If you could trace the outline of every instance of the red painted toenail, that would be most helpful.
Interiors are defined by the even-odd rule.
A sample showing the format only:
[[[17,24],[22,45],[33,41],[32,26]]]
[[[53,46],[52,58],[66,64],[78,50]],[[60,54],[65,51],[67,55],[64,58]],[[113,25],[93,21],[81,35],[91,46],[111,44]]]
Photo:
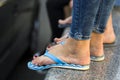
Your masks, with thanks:
[[[34,57],[38,57],[36,54]]]
[[[48,48],[52,47],[50,46],[49,44]]]

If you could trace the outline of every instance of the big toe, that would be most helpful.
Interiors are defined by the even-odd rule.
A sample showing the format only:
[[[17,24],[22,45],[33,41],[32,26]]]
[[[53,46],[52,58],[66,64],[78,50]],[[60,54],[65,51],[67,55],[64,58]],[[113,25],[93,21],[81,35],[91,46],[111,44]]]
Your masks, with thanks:
[[[39,57],[38,57],[33,60],[32,61],[33,64],[35,65],[39,65],[39,66],[51,64],[56,63],[54,61],[49,58],[45,56],[41,56]]]

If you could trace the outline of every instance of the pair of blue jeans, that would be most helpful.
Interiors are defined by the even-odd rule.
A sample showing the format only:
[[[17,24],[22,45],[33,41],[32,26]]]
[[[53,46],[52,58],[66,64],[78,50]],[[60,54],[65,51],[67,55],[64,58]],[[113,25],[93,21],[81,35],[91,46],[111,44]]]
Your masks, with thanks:
[[[91,34],[93,31],[97,33],[103,33],[105,29],[106,24],[111,11],[112,11],[112,10],[114,3],[115,0],[73,0],[73,10],[72,14],[73,18],[72,19],[72,23],[70,31],[70,36],[75,39],[78,40],[85,40],[90,39],[91,35]]]

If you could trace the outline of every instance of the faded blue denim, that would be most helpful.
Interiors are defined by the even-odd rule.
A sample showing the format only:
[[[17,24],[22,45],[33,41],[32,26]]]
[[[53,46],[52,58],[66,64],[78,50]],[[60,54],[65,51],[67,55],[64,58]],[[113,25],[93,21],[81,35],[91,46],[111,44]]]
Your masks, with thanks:
[[[120,6],[120,0],[116,0],[115,5],[116,6]]]
[[[78,40],[85,40],[90,39],[91,34],[93,31],[97,33],[103,33],[105,29],[105,26],[111,11],[114,4],[114,1],[116,0],[73,0],[73,10],[72,14],[73,18],[72,19],[72,23],[70,31],[70,36],[75,39]]]

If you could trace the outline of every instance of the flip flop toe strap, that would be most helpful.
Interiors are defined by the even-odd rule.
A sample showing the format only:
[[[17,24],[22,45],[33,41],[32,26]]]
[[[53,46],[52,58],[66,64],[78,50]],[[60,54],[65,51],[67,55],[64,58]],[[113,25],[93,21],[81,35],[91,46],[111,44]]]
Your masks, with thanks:
[[[43,55],[46,56],[51,59],[56,63],[61,64],[65,64],[67,63],[61,60],[55,56],[51,54],[48,52],[47,52]]]

